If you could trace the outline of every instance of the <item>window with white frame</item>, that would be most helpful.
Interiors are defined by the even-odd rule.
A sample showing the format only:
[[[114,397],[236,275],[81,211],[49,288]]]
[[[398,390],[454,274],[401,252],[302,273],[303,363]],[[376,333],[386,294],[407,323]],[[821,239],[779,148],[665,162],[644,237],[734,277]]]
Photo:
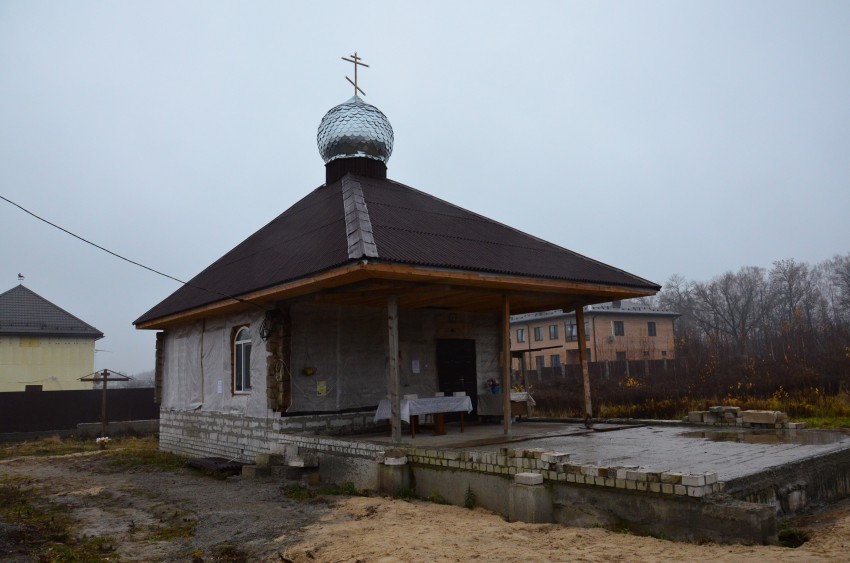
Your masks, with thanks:
[[[534,340],[537,341],[541,341],[543,340],[543,336],[542,327],[534,327]]]
[[[558,324],[554,324],[549,326],[549,338],[552,340],[557,340],[558,338]]]
[[[624,322],[622,321],[613,321],[613,335],[616,336],[624,336]]]
[[[517,342],[521,343],[526,341],[525,340],[525,329],[517,329],[516,332]]]
[[[250,331],[248,327],[242,327],[235,333],[233,344],[233,391],[236,393],[246,393],[251,391],[250,369],[251,341]]]

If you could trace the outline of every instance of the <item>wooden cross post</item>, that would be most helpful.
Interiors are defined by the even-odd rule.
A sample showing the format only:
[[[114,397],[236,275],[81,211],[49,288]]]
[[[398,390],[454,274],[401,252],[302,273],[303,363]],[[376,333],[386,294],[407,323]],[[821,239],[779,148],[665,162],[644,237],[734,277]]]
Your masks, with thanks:
[[[108,421],[107,418],[107,392],[108,374],[108,370],[104,369],[101,373],[102,381],[102,406],[101,421],[102,427],[101,436],[103,437],[107,436]]]

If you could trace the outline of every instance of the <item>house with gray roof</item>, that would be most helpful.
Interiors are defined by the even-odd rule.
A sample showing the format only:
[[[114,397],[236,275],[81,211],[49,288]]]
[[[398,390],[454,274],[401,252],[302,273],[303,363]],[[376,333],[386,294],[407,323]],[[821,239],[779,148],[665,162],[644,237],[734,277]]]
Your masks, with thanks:
[[[18,285],[0,295],[0,392],[23,391],[27,389],[58,390],[87,389],[91,386],[82,382],[78,379],[94,372],[94,342],[104,336],[102,332],[22,285]]]
[[[398,438],[400,397],[464,394],[470,398],[474,417],[478,395],[485,392],[487,379],[497,379],[510,389],[510,315],[557,309],[581,311],[586,305],[655,294],[660,288],[657,284],[530,235],[388,178],[386,164],[392,152],[394,132],[384,113],[356,96],[331,109],[323,118],[316,135],[326,171],[326,181],[134,321],[138,329],[157,330],[156,381],[161,404],[160,435],[162,448],[190,455],[214,455],[247,459],[267,451],[278,433],[297,429],[330,434],[371,427],[379,402],[390,401],[392,436]],[[510,432],[510,401],[505,400],[505,432]],[[240,210],[243,219],[251,208]]]

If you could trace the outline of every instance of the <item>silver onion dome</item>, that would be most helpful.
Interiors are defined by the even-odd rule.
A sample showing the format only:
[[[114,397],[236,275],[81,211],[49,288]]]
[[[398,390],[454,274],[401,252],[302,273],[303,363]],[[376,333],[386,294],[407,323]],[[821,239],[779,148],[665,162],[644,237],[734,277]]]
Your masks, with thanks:
[[[392,154],[394,138],[393,130],[386,116],[377,108],[365,102],[356,95],[345,102],[329,110],[322,119],[318,127],[317,141],[320,154],[326,164],[334,160],[343,158],[366,157],[386,163]]]

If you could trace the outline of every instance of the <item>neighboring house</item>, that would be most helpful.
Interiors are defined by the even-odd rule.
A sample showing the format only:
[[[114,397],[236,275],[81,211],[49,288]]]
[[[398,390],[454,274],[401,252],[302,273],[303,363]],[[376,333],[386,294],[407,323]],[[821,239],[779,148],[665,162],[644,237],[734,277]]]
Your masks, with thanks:
[[[654,360],[673,359],[675,354],[674,335],[674,320],[678,317],[678,313],[654,309],[629,301],[614,302],[585,306],[584,313],[587,359],[594,362],[634,360]],[[524,361],[526,369],[535,369],[557,367],[563,364],[579,364],[578,347],[578,335],[575,312],[555,310],[543,312],[511,316],[511,347],[514,357],[514,369],[520,369]],[[517,354],[525,352],[518,359]]]
[[[68,390],[91,389],[91,383],[83,383],[78,379],[94,372],[95,341],[104,336],[100,331],[23,286],[19,285],[0,295],[0,392],[23,391],[28,388],[39,388],[43,390]]]
[[[326,181],[134,322],[138,329],[157,330],[156,382],[161,402],[160,437],[162,449],[189,454],[250,458],[269,449],[277,433],[292,430],[343,432],[371,426],[375,407],[382,399],[408,393],[423,396],[464,391],[475,402],[490,377],[505,382],[509,377],[509,315],[655,294],[660,288],[656,284],[526,234],[386,178],[386,163],[392,151],[393,130],[383,113],[356,96],[327,112],[318,129],[318,143],[326,168]],[[250,197],[237,213],[243,220],[250,212]]]

